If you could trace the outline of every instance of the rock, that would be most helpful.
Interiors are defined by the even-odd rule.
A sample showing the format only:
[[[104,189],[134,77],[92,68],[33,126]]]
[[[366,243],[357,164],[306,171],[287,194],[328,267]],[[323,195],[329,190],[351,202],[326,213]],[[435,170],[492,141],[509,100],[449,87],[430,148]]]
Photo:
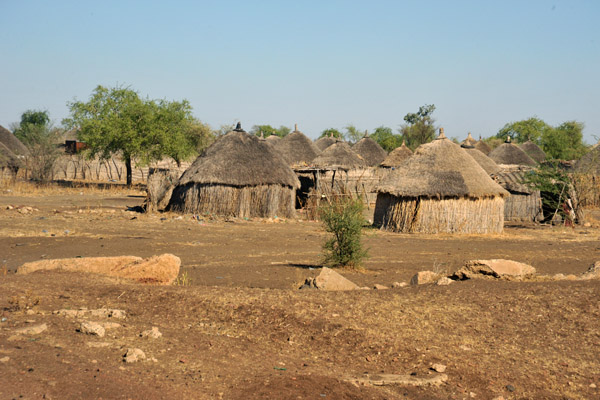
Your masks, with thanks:
[[[124,362],[128,363],[132,363],[146,359],[146,356],[144,352],[140,349],[136,348],[129,348],[123,358]]]
[[[597,385],[593,383],[592,383],[588,386],[593,389],[597,388]]]
[[[338,273],[327,267],[323,267],[321,272],[318,276],[313,279],[307,279],[306,284],[307,284],[318,289],[332,291],[354,290],[358,289],[358,286]]]
[[[102,322],[101,324],[102,326],[105,330],[118,328],[121,327],[121,324],[114,322]]]
[[[506,399],[502,396],[498,396],[496,397],[495,397],[491,400],[504,400]]]
[[[600,279],[600,261],[597,261],[589,267],[586,272],[581,275],[580,279],[584,280],[599,279]]]
[[[44,323],[41,324],[29,326],[15,330],[15,333],[19,334],[30,335],[34,335],[39,334],[47,330],[47,325]]]
[[[536,271],[534,267],[526,264],[510,260],[498,259],[493,259],[489,260],[474,260],[470,261],[464,266],[452,275],[451,278],[460,280],[473,279],[483,279],[488,278],[495,279],[502,278],[500,279],[518,280],[535,275]]]
[[[568,280],[572,281],[574,280],[578,280],[578,277],[572,274],[566,275],[559,273],[560,274],[556,274],[551,278],[554,280]]]
[[[434,371],[441,373],[445,372],[447,367],[445,365],[438,363],[434,363],[433,365],[432,363],[431,369]]]
[[[448,376],[445,374],[436,374],[432,376],[423,377],[419,377],[411,375],[391,374],[374,374],[372,375],[367,374],[357,377],[347,376],[343,379],[352,383],[359,383],[377,386],[399,385],[404,386],[436,386],[440,385],[448,380]]]
[[[88,272],[101,274],[110,276],[131,279],[143,283],[169,285],[173,283],[178,276],[181,263],[180,257],[168,253],[144,259],[134,256],[108,257],[92,257],[46,260],[26,263],[17,269],[17,274],[28,274],[40,270],[61,270],[77,272]]]
[[[111,343],[107,342],[86,342],[86,344],[88,347],[95,348],[100,348],[109,347]]]
[[[436,285],[441,286],[445,286],[449,285],[454,282],[453,280],[447,277],[443,277],[438,280],[437,279]]]
[[[161,337],[162,335],[163,334],[159,331],[158,327],[152,327],[152,329],[144,331],[139,335],[142,337],[151,338],[156,339]]]
[[[83,333],[91,335],[95,335],[99,337],[104,337],[105,333],[105,328],[100,324],[95,322],[85,321],[81,323],[79,330],[82,334]]]
[[[395,282],[390,286],[393,288],[402,288],[407,286],[409,285],[405,282]]]
[[[3,363],[7,363],[10,359],[10,357],[6,356],[1,358],[0,357],[0,362]]]
[[[387,286],[379,284],[375,284],[373,288],[374,289],[379,290],[383,290],[390,289]]]
[[[72,318],[82,318],[88,316],[95,318],[107,318],[126,319],[126,313],[124,310],[114,309],[105,309],[107,308],[89,310],[84,308],[78,310],[64,309],[53,311],[53,314],[56,314]]]
[[[413,285],[419,285],[433,283],[439,278],[438,274],[432,271],[420,271],[411,278],[410,284]]]
[[[509,384],[505,386],[508,391],[511,392],[513,392],[517,389],[512,385]]]

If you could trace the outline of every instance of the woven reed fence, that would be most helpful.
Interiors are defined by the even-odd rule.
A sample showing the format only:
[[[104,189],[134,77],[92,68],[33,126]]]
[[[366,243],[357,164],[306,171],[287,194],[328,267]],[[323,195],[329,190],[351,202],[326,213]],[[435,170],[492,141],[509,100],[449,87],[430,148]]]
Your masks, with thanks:
[[[578,198],[580,207],[587,208],[600,208],[600,176],[592,174],[573,174],[573,182]]]
[[[407,198],[397,197],[387,193],[378,193],[374,217],[374,225],[384,230],[407,233],[445,233],[484,234],[499,233],[503,232],[504,214],[504,199],[500,197],[445,199],[417,198]]]
[[[513,222],[526,221],[539,221],[543,220],[542,205],[542,200],[539,191],[534,191],[530,194],[512,193],[509,197],[505,199],[504,214],[504,220]]]

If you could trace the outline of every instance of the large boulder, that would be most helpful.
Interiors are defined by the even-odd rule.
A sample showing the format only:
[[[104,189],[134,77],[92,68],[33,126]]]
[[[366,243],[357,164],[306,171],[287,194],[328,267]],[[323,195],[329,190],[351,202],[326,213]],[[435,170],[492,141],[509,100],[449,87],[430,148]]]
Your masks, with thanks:
[[[496,279],[518,280],[535,275],[536,271],[534,267],[526,264],[510,260],[500,259],[493,259],[489,260],[474,260],[470,261],[464,266],[453,274],[450,278],[459,280],[474,279],[483,279],[487,278]]]
[[[439,274],[436,273],[432,271],[420,271],[414,275],[411,279],[410,284],[413,285],[418,285],[434,283],[440,278]]]
[[[584,280],[599,279],[600,279],[600,261],[597,261],[589,267],[587,271],[580,276],[580,279]]]
[[[321,273],[316,277],[312,279],[307,279],[305,285],[314,288],[324,290],[332,291],[355,290],[360,288],[356,284],[345,278],[343,276],[331,269],[323,266]]]
[[[168,285],[173,283],[178,276],[181,263],[180,258],[172,254],[165,253],[159,256],[155,256],[144,259],[140,257],[132,256],[108,257],[92,257],[46,260],[26,263],[17,269],[17,274],[27,274],[41,270],[60,270],[78,272],[85,272],[96,273],[116,277],[131,279],[141,283],[157,284]]]

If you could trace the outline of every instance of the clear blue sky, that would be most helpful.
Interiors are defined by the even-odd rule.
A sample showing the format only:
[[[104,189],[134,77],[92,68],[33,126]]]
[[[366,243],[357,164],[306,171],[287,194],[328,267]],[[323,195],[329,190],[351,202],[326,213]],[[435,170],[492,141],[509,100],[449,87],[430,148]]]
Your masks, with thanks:
[[[416,112],[421,105],[434,103],[436,124],[444,127],[448,136],[462,138],[469,132],[486,137],[495,134],[505,123],[537,116],[553,126],[572,119],[585,123],[584,141],[594,144],[600,135],[600,0],[591,0],[355,1],[100,1],[34,1],[0,0],[0,124],[8,128],[26,109],[46,109],[57,124],[68,115],[67,101],[87,100],[96,85],[128,85],[146,97],[190,101],[196,117],[216,127],[239,119],[246,129],[256,124],[291,125],[298,123],[301,131],[315,139],[323,129],[351,124],[370,131],[381,125],[398,129],[406,113]]]

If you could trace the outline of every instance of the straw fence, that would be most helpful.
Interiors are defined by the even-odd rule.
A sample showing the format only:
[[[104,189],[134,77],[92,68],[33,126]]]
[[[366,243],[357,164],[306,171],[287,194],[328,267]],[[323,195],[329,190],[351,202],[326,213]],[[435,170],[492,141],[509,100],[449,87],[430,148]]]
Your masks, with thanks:
[[[534,191],[531,193],[512,193],[509,197],[505,199],[504,216],[505,221],[510,221],[514,222],[523,221],[540,221],[543,219],[541,195],[539,191]]]
[[[573,183],[578,196],[579,203],[580,207],[587,208],[600,208],[600,175],[575,173],[573,176]]]

